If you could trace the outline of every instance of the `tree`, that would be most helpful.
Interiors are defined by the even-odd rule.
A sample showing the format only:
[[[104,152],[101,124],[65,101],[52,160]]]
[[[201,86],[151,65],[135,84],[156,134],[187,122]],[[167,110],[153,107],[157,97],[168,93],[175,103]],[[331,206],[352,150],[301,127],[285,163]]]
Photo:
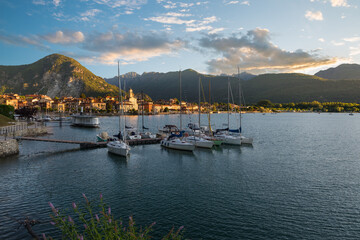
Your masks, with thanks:
[[[260,100],[257,104],[258,106],[263,107],[272,107],[273,105],[273,103],[269,100]]]
[[[83,93],[81,93],[80,98],[81,98],[85,99],[86,97],[87,96]]]
[[[9,105],[0,105],[0,114],[1,114],[9,118],[14,119],[14,107]]]

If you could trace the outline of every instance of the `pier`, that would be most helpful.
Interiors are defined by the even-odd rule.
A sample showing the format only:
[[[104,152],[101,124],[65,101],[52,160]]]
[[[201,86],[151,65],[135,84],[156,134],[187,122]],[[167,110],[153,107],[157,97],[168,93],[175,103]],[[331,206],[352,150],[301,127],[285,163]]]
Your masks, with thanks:
[[[81,149],[98,148],[106,147],[107,142],[97,142],[79,141],[66,140],[50,139],[39,138],[25,137],[18,137],[17,140],[35,141],[50,142],[62,143],[73,144],[79,144]]]
[[[19,140],[32,141],[53,142],[59,143],[74,144],[78,144],[80,145],[80,149],[103,148],[107,147],[107,142],[99,142],[79,141],[68,140],[48,139],[41,138],[25,137],[18,137],[15,139]],[[142,139],[128,140],[126,141],[130,146],[139,145],[155,144],[160,143],[161,139],[162,138],[149,139],[151,138],[147,139]]]

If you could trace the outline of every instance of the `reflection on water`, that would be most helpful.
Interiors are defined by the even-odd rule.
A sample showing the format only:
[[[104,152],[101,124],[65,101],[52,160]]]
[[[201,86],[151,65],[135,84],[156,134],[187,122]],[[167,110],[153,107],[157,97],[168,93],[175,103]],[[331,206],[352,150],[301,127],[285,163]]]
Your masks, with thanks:
[[[85,193],[90,198],[97,198],[101,191],[115,215],[124,219],[131,215],[139,225],[148,225],[156,221],[154,236],[157,240],[172,227],[185,226],[185,236],[194,239],[355,239],[360,231],[360,163],[357,158],[360,154],[359,141],[360,132],[359,115],[349,116],[345,114],[292,114],[245,114],[243,120],[244,136],[254,137],[254,147],[242,146],[225,146],[212,149],[197,149],[192,153],[161,148],[159,144],[132,147],[130,157],[124,158],[108,153],[106,148],[79,150],[77,145],[40,142],[21,142],[19,156],[0,159],[0,239],[31,239],[23,229],[17,230],[18,225],[14,219],[30,216],[48,223],[50,210],[48,206],[49,201],[61,208],[71,208],[71,202],[83,202],[81,194]],[[118,117],[100,117],[101,129],[74,128],[69,126],[58,127],[58,123],[49,123],[54,134],[46,137],[50,138],[70,140],[96,141],[96,134],[106,130],[111,135],[118,132]],[[145,125],[154,131],[166,124],[178,124],[179,118],[175,115],[145,116]],[[46,232],[55,237],[60,236],[49,223],[33,227],[38,233]],[[213,114],[213,124],[220,128],[227,119],[226,114]],[[128,124],[139,128],[142,119],[137,117],[127,117]],[[182,122],[197,122],[197,115],[185,115]],[[239,120],[232,116],[230,125],[235,127]],[[201,115],[202,122],[207,124],[206,115]]]

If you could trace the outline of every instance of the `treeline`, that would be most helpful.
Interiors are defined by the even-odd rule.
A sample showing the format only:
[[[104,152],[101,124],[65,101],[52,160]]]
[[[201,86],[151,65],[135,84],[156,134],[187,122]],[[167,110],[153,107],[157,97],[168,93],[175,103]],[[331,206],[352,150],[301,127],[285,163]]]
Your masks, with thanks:
[[[268,110],[275,111],[303,111],[326,112],[360,112],[360,103],[354,103],[332,102],[322,102],[314,101],[310,102],[288,103],[273,103],[269,100],[261,100],[255,105],[249,106],[249,111],[264,111]]]

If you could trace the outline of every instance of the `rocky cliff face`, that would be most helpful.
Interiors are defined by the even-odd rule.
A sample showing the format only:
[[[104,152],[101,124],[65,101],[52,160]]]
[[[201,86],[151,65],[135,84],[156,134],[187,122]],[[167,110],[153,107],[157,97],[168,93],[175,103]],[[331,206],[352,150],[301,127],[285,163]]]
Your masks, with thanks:
[[[78,97],[83,93],[88,96],[111,95],[116,95],[118,88],[105,82],[102,78],[95,75],[75,60],[65,56],[57,54],[52,54],[32,64],[17,66],[0,66],[0,85],[6,87],[6,92],[11,92],[21,94],[45,94],[51,97],[71,96]]]

